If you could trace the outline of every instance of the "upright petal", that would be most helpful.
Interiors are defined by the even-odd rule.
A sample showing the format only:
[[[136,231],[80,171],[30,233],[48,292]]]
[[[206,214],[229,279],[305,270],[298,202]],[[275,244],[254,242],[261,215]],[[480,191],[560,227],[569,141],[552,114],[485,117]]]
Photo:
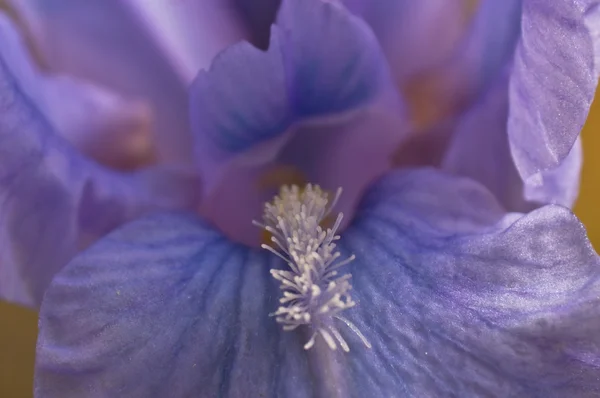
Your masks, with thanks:
[[[498,80],[493,88],[483,95],[478,102],[461,117],[452,128],[452,138],[441,164],[442,169],[477,181],[488,188],[508,211],[528,211],[523,194],[523,183],[513,162],[509,147],[507,131],[508,103],[508,74],[503,78]]]
[[[154,209],[189,207],[193,205],[197,186],[193,177],[158,170],[147,170],[132,174],[122,174],[111,172],[82,157],[56,135],[51,127],[11,73],[4,59],[0,58],[0,292],[2,298],[28,305],[38,305],[53,275],[83,247],[122,223]]]
[[[155,162],[156,158],[156,149],[152,129],[152,112],[148,103],[143,101],[125,99],[115,93],[82,80],[66,76],[43,76],[37,87],[42,91],[38,96],[33,95],[29,98],[39,98],[40,110],[60,135],[85,155],[106,166],[114,169],[133,170]]]
[[[541,183],[531,184],[526,184],[524,194],[525,198],[529,201],[540,204],[555,203],[567,207],[573,207],[580,194],[581,173],[583,164],[583,156],[582,139],[578,137],[567,156],[563,159],[562,163],[557,167],[540,172]]]
[[[155,123],[154,128],[159,154],[163,159],[173,162],[191,162],[191,155],[187,111],[187,85],[200,67],[206,65],[215,53],[242,36],[232,16],[221,1],[155,0],[149,2],[134,0],[94,0],[82,2],[77,0],[10,0],[30,30],[30,34],[49,68],[89,80],[135,99],[149,101]]]
[[[398,81],[405,81],[421,71],[436,66],[452,54],[464,35],[474,11],[473,2],[468,0],[437,0],[426,2],[416,2],[408,0],[341,0],[353,12],[365,19],[373,29],[391,63],[394,75]]]
[[[581,167],[581,150],[579,141],[570,149],[569,156],[547,169],[541,169],[535,180],[521,182],[523,174],[516,171],[524,159],[512,144],[518,141],[521,151],[534,153],[548,148],[544,143],[526,137],[542,137],[548,129],[544,124],[532,125],[517,131],[511,121],[523,114],[542,115],[546,112],[553,116],[556,103],[553,98],[558,98],[565,103],[571,101],[563,90],[566,86],[551,91],[559,97],[544,94],[524,105],[515,93],[514,84],[519,75],[542,76],[547,80],[549,63],[546,58],[540,57],[541,69],[536,69],[536,65],[529,65],[524,69],[518,66],[524,59],[521,53],[513,54],[518,42],[522,48],[525,39],[534,42],[530,33],[523,29],[521,36],[521,0],[498,2],[492,0],[482,2],[469,33],[453,58],[444,68],[450,82],[459,84],[447,86],[445,92],[456,93],[456,88],[463,87],[463,92],[470,93],[472,106],[454,120],[450,126],[442,126],[442,132],[428,141],[438,146],[448,140],[447,152],[443,156],[442,167],[455,173],[473,178],[485,185],[496,195],[508,210],[525,211],[541,204],[555,203],[569,207],[573,205],[579,191],[579,175]],[[564,33],[557,18],[539,11],[538,19],[543,20],[547,19],[548,29],[539,28],[558,38]],[[564,61],[568,69],[557,66],[556,71],[564,74],[564,78],[568,80],[568,73],[586,73],[567,57]],[[550,45],[544,38],[537,44],[552,52],[561,46]],[[524,22],[531,18],[531,7],[527,3],[522,16]],[[565,33],[565,41],[578,40],[573,33]],[[430,144],[426,148],[430,153],[432,147],[438,152],[444,152]],[[537,89],[544,90],[549,86],[536,83]],[[594,15],[594,9],[587,13],[589,22]],[[510,94],[507,81],[507,72],[511,83]],[[572,131],[577,136],[580,127],[575,127]],[[565,51],[573,50],[565,46]]]
[[[363,0],[344,0],[351,9],[366,19],[373,28],[384,48],[392,66],[392,72],[401,89],[409,98],[412,110],[412,117],[419,126],[427,127],[439,120],[450,117],[467,107],[510,61],[519,35],[521,0],[509,0],[505,1],[485,0],[480,1],[462,0],[421,2],[384,0],[367,1]]]
[[[207,205],[206,216],[214,219],[221,229],[236,234],[236,238],[252,244],[250,236],[259,237],[255,230],[248,231],[252,217],[260,214],[261,204],[270,194],[270,190],[259,191],[259,177],[275,167],[292,165],[329,189],[337,189],[336,177],[354,175],[347,197],[349,207],[364,187],[389,166],[389,153],[403,137],[404,110],[392,87],[384,57],[368,27],[341,7],[318,0],[286,0],[283,4],[272,32],[269,49],[264,53],[245,42],[232,46],[216,58],[210,70],[199,74],[192,88],[191,97],[192,126],[196,143],[197,158],[206,184]],[[218,219],[223,215],[246,210],[247,214],[237,218],[236,226]],[[342,172],[327,176],[318,172],[333,164]],[[240,196],[258,205],[240,207],[237,201]],[[368,157],[360,172],[356,174],[356,159]]]
[[[516,53],[510,88],[510,112],[508,126],[511,151],[520,174],[533,191],[543,182],[542,172],[557,167],[570,153],[584,123],[596,88],[599,72],[597,61],[597,26],[600,22],[600,2],[593,0],[559,1],[525,0],[523,6],[522,33]]]
[[[394,156],[394,162],[397,166],[416,165],[440,166],[448,150],[456,153],[456,142],[462,142],[462,138],[456,138],[457,126],[465,117],[473,119],[471,107],[482,107],[476,104],[495,84],[512,62],[513,53],[520,33],[521,0],[498,1],[494,0],[435,2],[431,3],[379,0],[372,2],[360,0],[346,0],[347,4],[357,13],[365,17],[378,35],[392,63],[392,70],[409,105],[410,117],[415,127],[414,134],[398,148]],[[476,138],[484,144],[494,142],[495,137],[488,137],[488,131],[479,131]],[[430,25],[421,23],[423,19],[432,21]],[[398,25],[397,20],[408,21]],[[480,169],[471,172],[480,173]],[[465,142],[472,149],[472,144]]]
[[[529,211],[535,207],[551,203],[569,207],[573,206],[579,192],[579,183],[582,160],[581,143],[579,142],[573,147],[572,152],[557,169],[542,172],[543,182],[536,187],[525,185],[517,170],[510,150],[507,124],[509,112],[509,73],[504,72],[479,98],[476,104],[457,119],[453,125],[448,127],[451,139],[440,166],[444,170],[476,180],[488,188],[508,211]]]
[[[454,114],[466,109],[493,84],[511,62],[520,33],[521,7],[522,0],[508,0],[500,2],[493,0],[481,0],[470,25],[464,36],[451,55],[431,69],[415,79],[412,85],[425,81],[426,93],[429,86],[433,88],[430,94],[435,105],[439,108],[439,117],[450,117]]]
[[[276,309],[276,287],[268,268],[284,266],[277,257],[232,244],[193,216],[182,214],[157,215],[126,225],[86,251],[61,271],[46,294],[41,311],[36,370],[36,397],[97,397],[120,395],[131,397],[331,397],[392,397],[495,396],[592,397],[600,392],[598,367],[600,347],[599,323],[600,263],[576,218],[564,208],[550,206],[528,215],[504,214],[492,195],[478,184],[429,170],[413,170],[389,175],[369,194],[355,223],[340,240],[342,254],[354,252],[358,259],[348,266],[353,275],[353,297],[359,304],[344,315],[364,333],[373,347],[369,350],[348,330],[349,353],[330,351],[320,339],[310,351],[303,350],[307,331],[284,332],[268,314]]]
[[[386,69],[380,52],[367,28],[357,20],[335,6],[318,0],[289,0],[284,2],[272,31],[271,43],[268,50],[264,52],[244,42],[230,47],[216,58],[209,71],[201,71],[192,88],[192,121],[197,139],[211,148],[198,145],[198,152],[208,155],[214,149],[221,152],[220,156],[230,156],[282,135],[291,124],[305,118],[312,118],[349,111],[371,101],[385,89]]]

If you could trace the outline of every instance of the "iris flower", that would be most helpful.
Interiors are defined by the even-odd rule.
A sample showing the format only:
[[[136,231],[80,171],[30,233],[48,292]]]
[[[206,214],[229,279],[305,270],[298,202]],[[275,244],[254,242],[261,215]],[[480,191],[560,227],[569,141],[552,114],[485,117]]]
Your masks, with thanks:
[[[140,104],[74,77],[64,78],[36,68],[10,21],[3,17],[0,41],[0,243],[0,294],[7,300],[41,306],[35,380],[36,397],[591,397],[600,395],[600,262],[582,226],[569,209],[577,195],[581,152],[578,138],[598,81],[598,0],[484,0],[472,10],[456,2],[283,0],[264,51],[243,42],[228,47],[192,80],[188,100],[178,96],[199,65],[186,25],[149,25],[166,34],[143,37],[130,29],[132,16],[167,15],[173,4],[156,12],[114,1],[84,3],[64,0],[45,7],[38,1],[20,11],[33,45],[46,37],[61,37],[57,48],[79,44],[76,52],[49,51],[66,70],[91,79],[102,65],[135,93],[144,83],[161,82],[147,93],[156,119],[158,158],[127,172],[117,159],[132,157],[137,147],[113,142],[148,127],[141,122],[152,112]],[[170,57],[152,57],[176,42],[177,32],[188,39]],[[436,117],[418,115],[423,86]],[[127,47],[150,57],[126,67]],[[52,101],[52,87],[60,87],[66,108]],[[222,38],[219,49],[240,34],[233,27]],[[93,56],[85,69],[80,52]],[[107,34],[109,20],[121,36]],[[115,146],[126,153],[105,154]],[[131,65],[145,68],[131,75]]]

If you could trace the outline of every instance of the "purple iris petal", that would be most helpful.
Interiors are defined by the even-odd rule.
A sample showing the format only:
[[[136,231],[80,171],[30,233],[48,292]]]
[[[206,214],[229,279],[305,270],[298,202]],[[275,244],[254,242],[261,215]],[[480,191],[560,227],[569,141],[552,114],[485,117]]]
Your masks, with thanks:
[[[22,90],[2,58],[0,60],[0,294],[2,298],[28,305],[38,305],[41,301],[44,291],[55,273],[81,249],[120,224],[155,209],[193,207],[197,187],[195,178],[159,170],[147,170],[132,174],[121,174],[107,170],[84,158],[54,133],[53,128]]]
[[[578,137],[572,147],[570,151],[558,167],[542,171],[539,175],[542,181],[541,184],[529,184],[525,185],[525,197],[533,202],[540,203],[553,203],[569,207],[574,206],[579,194],[582,164],[583,162],[583,151],[581,137]]]
[[[474,109],[467,109],[458,126],[458,131],[442,124],[434,129],[438,134],[416,139],[427,155],[425,161],[438,158],[448,141],[453,143],[445,157],[468,155],[461,160],[460,170],[466,176],[474,176],[492,189],[510,209],[524,209],[523,202],[573,204],[579,185],[578,175],[581,162],[579,144],[574,144],[587,113],[596,86],[598,74],[593,59],[598,56],[597,1],[577,2],[572,3],[519,0],[500,2],[489,0],[482,1],[464,38],[443,60],[438,91],[456,101],[473,104]],[[385,0],[370,3],[357,0],[348,0],[348,4],[365,17],[374,28],[392,60],[394,51],[407,52],[401,41],[395,38],[391,15],[410,14],[411,8],[401,2],[387,5]],[[490,95],[485,93],[496,79],[503,79],[502,72],[515,58],[508,106],[493,116],[489,106],[475,103],[477,99],[485,103]],[[506,152],[505,140],[510,140],[511,155],[497,153],[493,156],[479,156],[485,151],[472,151],[476,146],[491,147],[501,141],[500,151]],[[480,131],[470,133],[475,140],[463,139],[465,123],[470,125],[467,129],[475,128],[475,119],[481,120]],[[514,168],[510,163],[515,163],[526,183],[525,189],[515,178]],[[402,70],[404,57],[399,57],[400,61],[391,68],[397,76]],[[475,116],[484,107],[488,116]],[[488,127],[483,123],[492,119],[496,123]],[[436,15],[436,7],[431,7],[431,14]],[[402,155],[411,150],[412,144]],[[528,178],[537,173],[536,179]]]
[[[448,90],[459,91],[467,90],[477,92],[481,85],[485,85],[508,61],[519,32],[519,17],[521,0],[509,0],[500,2],[492,0],[482,0],[476,5],[469,1],[461,0],[438,0],[427,2],[416,2],[408,0],[343,0],[348,7],[366,20],[373,28],[383,46],[390,61],[393,73],[399,83],[405,83],[417,74],[429,69],[443,67],[449,78],[446,82]],[[458,87],[467,85],[471,87]]]
[[[244,42],[231,47],[216,58],[209,72],[200,72],[192,89],[192,119],[197,140],[201,143],[196,147],[202,162],[202,155],[216,157],[211,151],[216,151],[223,156],[231,156],[283,134],[290,125],[304,118],[324,116],[349,111],[372,100],[385,89],[387,70],[382,56],[369,30],[360,22],[332,5],[313,0],[305,2],[290,0],[285,2],[272,31],[271,44],[265,53]]]
[[[314,182],[320,183],[327,189],[334,189],[349,180],[344,211],[349,210],[359,194],[375,177],[390,167],[389,156],[404,137],[404,110],[393,88],[384,57],[368,27],[341,7],[318,0],[290,0],[284,2],[272,31],[269,49],[264,52],[244,43],[232,46],[216,58],[209,71],[200,73],[192,87],[191,102],[192,127],[196,144],[196,153],[205,186],[205,215],[233,237],[247,243],[254,243],[258,236],[249,222],[261,212],[260,204],[270,197],[270,191],[260,188],[260,176],[279,166],[294,166]],[[325,174],[332,168],[325,165],[336,164],[338,173]],[[234,213],[236,223],[232,224],[224,219]],[[245,200],[245,206],[239,206],[239,197]],[[359,166],[356,159],[365,159]]]
[[[522,0],[509,0],[500,2],[493,0],[482,0],[478,6],[475,16],[465,36],[445,66],[452,77],[453,84],[449,87],[456,91],[462,91],[471,95],[470,101],[474,99],[492,84],[511,62],[515,47],[520,35],[521,10]]]
[[[508,78],[507,73],[503,78],[497,79],[496,83],[480,98],[478,102],[461,117],[452,128],[454,132],[441,164],[441,168],[452,173],[470,178],[486,186],[506,209],[510,211],[528,211],[532,206],[524,202],[523,193],[523,183],[514,165],[510,152],[506,127],[509,106],[508,101]]]
[[[568,207],[574,206],[579,190],[579,176],[582,162],[581,143],[577,142],[573,147],[572,152],[556,169],[542,172],[543,183],[536,187],[528,186],[524,184],[515,166],[510,150],[507,132],[507,124],[509,109],[508,73],[504,73],[479,99],[477,103],[460,117],[449,129],[453,131],[451,140],[441,163],[441,168],[456,174],[470,178],[486,186],[508,211],[528,211],[537,206],[549,203],[559,204]]]
[[[426,3],[407,0],[343,0],[342,2],[352,11],[363,18],[372,27],[380,42],[390,62],[392,71],[398,83],[404,83],[418,72],[437,66],[441,62],[446,60],[454,51],[468,23],[468,13],[465,0],[434,0]]]
[[[472,114],[470,106],[480,107],[475,101],[487,97],[486,92],[507,68],[511,69],[507,132],[512,160],[525,183],[524,198],[513,198],[519,202],[556,203],[571,205],[577,189],[578,150],[575,142],[588,111],[598,81],[599,5],[598,0],[581,0],[572,2],[535,0],[514,0],[506,1],[484,0],[474,9],[471,21],[460,17],[469,3],[461,0],[429,3],[381,0],[344,0],[344,4],[370,24],[382,45],[391,64],[392,73],[401,84],[411,83],[411,79],[430,69],[441,69],[435,75],[435,93],[454,108]],[[449,142],[453,142],[455,152],[460,140],[452,138],[454,129],[448,127],[451,122],[445,121],[426,134],[412,138],[400,154],[399,164],[437,164]],[[508,167],[505,175],[495,172],[497,179],[484,182],[489,186],[502,184],[502,180],[513,179],[512,167]],[[501,136],[481,131],[483,145],[493,145]],[[476,168],[465,171],[467,175],[482,173]],[[474,145],[465,141],[464,153]],[[568,192],[560,193],[556,187],[566,187]],[[416,149],[420,152],[419,159],[413,159]],[[554,171],[564,160],[567,164]]]
[[[284,0],[266,52],[244,43],[228,48],[193,82],[191,106],[193,137],[187,137],[185,86],[197,57],[163,52],[165,46],[191,27],[173,25],[174,10],[160,1],[157,8],[144,8],[136,1],[84,3],[60,0],[52,4],[35,0],[37,16],[24,15],[51,38],[67,38],[47,54],[73,54],[62,45],[74,46],[77,56],[52,64],[147,97],[160,109],[161,148],[170,160],[188,161],[192,139],[203,177],[204,220],[191,213],[162,213],[136,220],[111,233],[119,225],[148,213],[168,209],[191,209],[195,204],[195,179],[152,172],[120,174],[105,170],[78,154],[54,133],[59,127],[2,57],[0,63],[0,296],[30,305],[42,301],[36,370],[37,397],[159,397],[270,396],[274,397],[487,396],[581,397],[599,395],[600,337],[600,263],[578,220],[563,206],[544,206],[528,214],[505,213],[548,202],[571,205],[575,197],[581,157],[577,137],[597,79],[597,1],[522,0],[503,2],[484,0],[456,47],[440,42],[440,51],[423,60],[416,55],[427,48],[431,28],[418,22],[444,20],[449,2],[394,4],[405,11],[399,53],[415,55],[396,71],[403,80],[424,67],[449,62],[448,92],[467,93],[469,109],[451,121],[438,158],[443,168],[468,179],[425,168],[391,172],[369,191],[338,244],[343,257],[354,252],[358,260],[348,265],[357,306],[344,312],[373,345],[367,349],[355,334],[341,326],[352,352],[330,351],[322,340],[306,351],[307,330],[284,332],[269,314],[276,310],[280,292],[269,270],[286,266],[274,255],[231,242],[226,235],[261,236],[249,223],[270,193],[260,182],[273,168],[289,166],[328,189],[342,185],[349,197],[339,204],[350,215],[364,189],[390,166],[390,156],[406,137],[405,112],[376,38],[366,24],[338,5],[317,0]],[[84,60],[90,38],[107,62]],[[370,22],[384,44],[380,26]],[[417,41],[406,32],[424,32]],[[134,74],[144,64],[149,74]],[[185,41],[177,50],[199,43]],[[106,26],[106,15],[116,24]]]
[[[157,149],[162,160],[179,163],[190,162],[192,158],[187,111],[187,85],[201,67],[206,66],[214,54],[243,36],[225,2],[214,0],[153,0],[149,3],[142,0],[93,0],[82,2],[78,0],[10,0],[29,29],[35,44],[51,69],[89,80],[137,100],[141,99],[150,101],[155,122],[153,133],[157,141]]]
[[[25,95],[32,100],[40,111],[58,131],[58,133],[86,154],[103,163],[113,165],[126,166],[142,158],[151,156],[152,149],[150,129],[151,119],[150,111],[144,103],[137,101],[128,101],[111,92],[84,81],[67,76],[42,72],[29,53],[21,33],[6,15],[0,13],[0,56],[5,62]]]
[[[344,333],[351,349],[350,353],[332,352],[322,343],[304,352],[306,337],[302,331],[284,332],[268,314],[276,309],[277,286],[268,269],[282,264],[275,256],[231,243],[192,215],[178,214],[157,215],[126,225],[80,255],[59,274],[46,295],[41,311],[36,372],[36,397],[160,396],[183,397],[245,396],[286,397],[336,396],[351,397],[523,396],[570,397],[591,396],[600,392],[598,376],[600,264],[575,216],[563,208],[549,205],[528,215],[504,214],[492,195],[476,183],[424,168],[390,174],[368,194],[353,225],[346,230],[339,245],[343,254],[355,253],[358,259],[347,267],[352,274],[353,296],[359,305],[344,314],[362,330],[373,346],[368,350],[352,332]]]
[[[523,5],[522,34],[515,55],[515,61],[510,86],[510,112],[508,122],[509,139],[516,166],[526,183],[534,187],[543,183],[542,171],[557,167],[570,153],[584,123],[597,86],[599,70],[596,60],[597,38],[595,26],[600,22],[599,2],[590,0],[565,1],[525,0]]]
[[[470,26],[463,39],[442,63],[441,93],[445,93],[455,100],[470,104],[461,115],[454,116],[455,121],[446,121],[428,133],[415,137],[400,154],[399,163],[436,164],[442,158],[442,168],[476,179],[491,189],[509,210],[529,210],[534,204],[556,203],[571,207],[578,193],[581,160],[579,143],[574,143],[588,110],[596,85],[598,74],[592,61],[597,54],[597,1],[568,5],[563,2],[505,1],[486,0],[481,2]],[[410,13],[410,7],[399,2],[392,5],[381,0],[379,5],[355,0],[349,2],[357,12],[363,14],[379,34],[380,40],[394,44],[393,29],[389,27],[390,15]],[[532,166],[537,162],[537,179],[529,180],[523,168]],[[409,159],[416,146],[425,154],[415,161]],[[562,144],[561,154],[553,160],[547,156]],[[510,95],[505,73],[508,68],[512,85]],[[525,176],[525,186],[518,180]],[[515,175],[515,166],[522,172]],[[389,53],[394,47],[385,46]]]

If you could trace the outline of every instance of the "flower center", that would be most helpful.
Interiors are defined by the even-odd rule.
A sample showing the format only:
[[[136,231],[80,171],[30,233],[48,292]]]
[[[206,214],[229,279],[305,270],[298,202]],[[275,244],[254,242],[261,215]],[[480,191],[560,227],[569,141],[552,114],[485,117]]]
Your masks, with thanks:
[[[348,320],[339,315],[343,311],[356,305],[349,294],[351,274],[339,274],[339,269],[355,259],[354,255],[342,260],[334,242],[341,237],[336,234],[343,217],[342,213],[338,214],[331,228],[325,228],[321,225],[327,218],[340,196],[341,187],[329,202],[331,195],[316,185],[307,184],[303,189],[296,185],[283,185],[278,195],[264,207],[263,223],[253,222],[269,234],[272,245],[262,243],[261,247],[270,251],[284,260],[288,266],[287,270],[271,269],[271,275],[281,283],[280,288],[284,294],[279,301],[281,305],[272,315],[283,325],[283,330],[290,331],[304,325],[311,328],[312,334],[309,340],[303,347],[307,350],[314,346],[317,336],[321,336],[329,347],[334,351],[339,345],[344,351],[349,352],[349,346],[335,325],[336,320],[345,324],[370,348],[370,344],[357,327]]]

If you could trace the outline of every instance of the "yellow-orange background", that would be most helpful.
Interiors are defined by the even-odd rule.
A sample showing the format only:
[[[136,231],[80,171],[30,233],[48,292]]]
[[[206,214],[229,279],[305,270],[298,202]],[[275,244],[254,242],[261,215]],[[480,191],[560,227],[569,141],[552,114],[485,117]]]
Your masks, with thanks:
[[[0,398],[25,398],[32,397],[32,384],[37,322],[36,313],[32,311],[0,302]],[[587,228],[591,241],[596,247],[600,249],[600,209],[597,205],[600,201],[600,154],[594,152],[600,150],[600,94],[600,90],[597,94],[598,101],[593,104],[587,123],[583,131],[584,154],[585,158],[584,163],[581,194],[575,210]]]

